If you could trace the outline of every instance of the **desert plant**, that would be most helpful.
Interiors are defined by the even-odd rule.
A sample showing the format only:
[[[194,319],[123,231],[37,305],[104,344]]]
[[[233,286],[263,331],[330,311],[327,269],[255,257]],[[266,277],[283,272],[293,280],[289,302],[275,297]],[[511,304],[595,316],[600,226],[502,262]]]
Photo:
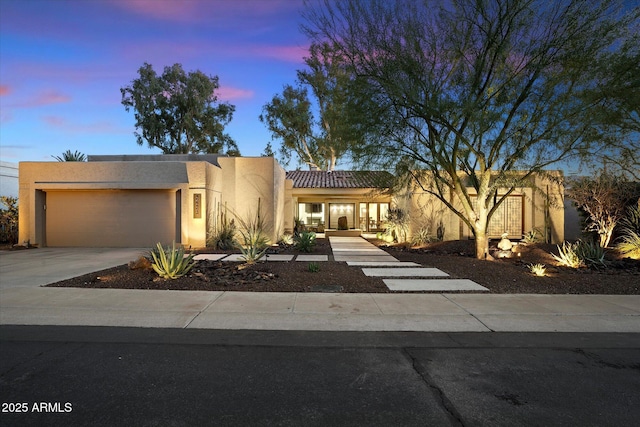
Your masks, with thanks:
[[[75,161],[79,162],[83,162],[87,160],[85,154],[82,153],[78,151],[71,152],[71,150],[65,150],[67,151],[63,152],[61,156],[51,156],[60,162],[71,162]]]
[[[315,246],[316,242],[316,234],[312,232],[306,231],[302,231],[298,236],[294,238],[294,246],[296,250],[303,252],[312,252]]]
[[[385,230],[385,234],[392,237],[391,241],[404,242],[405,243],[409,225],[409,217],[405,210],[397,208],[390,208],[387,214],[387,217],[384,223]],[[382,239],[385,240],[389,239]]]
[[[153,260],[152,267],[160,277],[167,279],[175,279],[183,276],[191,270],[195,264],[193,260],[195,254],[190,254],[185,257],[184,249],[181,246],[177,248],[174,241],[171,247],[163,248],[162,244],[158,242],[155,248],[149,252]]]
[[[605,249],[601,247],[597,241],[589,240],[578,240],[576,243],[576,252],[578,256],[584,263],[586,265],[593,268],[606,267],[605,258]]]
[[[226,204],[223,212],[220,208],[219,218],[215,221],[210,221],[214,224],[213,229],[207,239],[206,245],[216,249],[227,250],[237,247],[236,236],[237,231],[234,219],[228,220]]]
[[[628,257],[634,259],[640,259],[640,233],[630,230],[626,230],[621,238],[619,243],[617,243],[616,247],[620,252],[623,256]]]
[[[431,242],[434,240],[430,233],[429,227],[422,227],[418,232],[413,235],[411,241],[412,245],[416,246],[420,246]]]
[[[563,246],[557,245],[559,255],[552,254],[553,257],[560,265],[572,268],[579,268],[585,266],[584,261],[580,257],[577,251],[578,242],[572,243],[564,241],[562,245]]]
[[[524,235],[520,243],[531,244],[537,243],[541,241],[542,233],[537,229],[532,229]]]
[[[620,240],[617,244],[616,247],[623,256],[635,259],[640,259],[640,198],[637,204],[628,208],[625,217],[620,221],[621,229],[621,235]]]
[[[537,276],[545,276],[546,272],[546,266],[543,264],[537,263],[539,264],[530,264],[528,265],[529,271],[533,274]]]
[[[308,264],[308,271],[314,273],[319,272],[320,268],[318,263],[312,262]]]
[[[255,215],[245,219],[239,218],[240,227],[239,231],[242,241],[237,246],[241,253],[247,264],[255,263],[265,255],[268,248],[270,239],[267,234],[267,226],[264,217],[261,213],[261,202],[258,198],[258,206]]]
[[[13,244],[18,242],[18,213],[17,198],[6,196],[0,197],[0,202],[5,205],[7,209],[0,209],[0,242]]]
[[[283,234],[280,238],[278,242],[278,243],[286,246],[290,246],[294,244],[294,236],[290,234]]]

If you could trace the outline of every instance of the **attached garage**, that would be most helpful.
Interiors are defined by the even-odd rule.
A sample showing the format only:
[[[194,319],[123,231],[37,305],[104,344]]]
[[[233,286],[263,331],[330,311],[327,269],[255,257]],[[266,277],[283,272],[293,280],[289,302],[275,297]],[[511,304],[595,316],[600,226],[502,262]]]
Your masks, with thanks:
[[[168,190],[47,190],[45,198],[45,230],[47,246],[102,247],[133,247],[150,248],[160,241],[164,244],[181,240],[176,237],[180,222],[179,208],[180,204],[177,200],[180,196],[180,191]]]

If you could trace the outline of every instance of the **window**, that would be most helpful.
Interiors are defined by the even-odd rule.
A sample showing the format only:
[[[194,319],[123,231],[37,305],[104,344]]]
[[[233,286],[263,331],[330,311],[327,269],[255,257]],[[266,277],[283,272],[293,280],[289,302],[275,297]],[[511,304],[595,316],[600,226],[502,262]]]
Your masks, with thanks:
[[[306,226],[317,226],[324,223],[324,203],[299,203],[298,210],[298,219]]]
[[[330,211],[329,214],[329,228],[336,229],[338,228],[338,222],[340,217],[347,217],[347,225],[348,229],[355,228],[355,208],[355,204],[351,203],[330,203],[329,206]]]

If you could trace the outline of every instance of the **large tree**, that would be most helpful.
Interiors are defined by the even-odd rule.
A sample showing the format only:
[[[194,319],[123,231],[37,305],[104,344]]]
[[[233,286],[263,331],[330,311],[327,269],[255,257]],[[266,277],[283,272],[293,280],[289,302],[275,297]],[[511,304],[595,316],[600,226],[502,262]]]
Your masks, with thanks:
[[[332,56],[333,52],[326,44],[313,44],[310,49],[310,56],[304,59],[308,69],[298,71],[296,86],[285,85],[282,93],[275,95],[269,103],[264,106],[260,118],[271,132],[273,139],[280,141],[280,161],[288,166],[294,154],[298,162],[322,170],[334,170],[339,159],[347,153],[351,144],[360,141],[360,129],[349,113],[351,99],[349,93],[350,78],[339,61],[335,61]],[[309,98],[309,90],[314,97]]]
[[[235,107],[227,103],[219,102],[214,92],[219,88],[218,76],[209,76],[200,71],[185,72],[180,64],[164,68],[162,75],[157,75],[150,64],[145,63],[138,71],[140,77],[132,81],[130,85],[121,88],[122,102],[128,112],[132,108],[135,113],[136,138],[139,145],[147,143],[150,148],[155,147],[159,148],[166,154],[215,153],[226,151],[227,155],[239,155],[238,147],[231,137],[224,132],[224,128],[231,120]]]
[[[598,141],[585,113],[594,108],[600,108],[607,93],[585,97],[584,92],[598,85],[598,74],[591,65],[612,52],[616,52],[628,26],[638,18],[638,11],[622,16],[606,1],[580,0],[541,1],[531,0],[455,0],[438,2],[425,0],[335,0],[309,6],[306,12],[306,31],[314,42],[325,42],[335,48],[334,58],[343,58],[360,84],[360,106],[369,112],[360,116],[371,118],[366,128],[373,131],[365,144],[353,148],[356,158],[369,167],[373,164],[396,169],[398,177],[407,179],[438,198],[472,230],[476,241],[476,257],[485,258],[488,253],[487,225],[500,205],[517,188],[530,185],[535,174],[592,146]]]

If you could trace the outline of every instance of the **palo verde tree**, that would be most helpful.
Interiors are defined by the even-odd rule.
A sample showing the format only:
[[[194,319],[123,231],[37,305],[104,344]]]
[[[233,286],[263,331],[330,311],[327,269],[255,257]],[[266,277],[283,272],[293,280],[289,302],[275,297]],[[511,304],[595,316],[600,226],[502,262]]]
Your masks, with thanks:
[[[636,201],[640,197],[637,186],[626,179],[624,175],[615,175],[603,171],[595,177],[583,177],[573,180],[568,187],[567,194],[588,216],[586,230],[597,232],[600,246],[606,248],[609,244],[615,228],[624,217],[630,202]]]
[[[341,63],[332,58],[333,51],[325,44],[313,44],[310,49],[310,56],[304,59],[308,69],[298,71],[296,86],[285,85],[282,94],[275,95],[271,101],[263,107],[263,112],[260,116],[260,120],[265,123],[275,140],[280,140],[280,159],[285,166],[290,163],[293,154],[297,157],[298,163],[322,170],[334,170],[339,159],[347,153],[351,144],[358,142],[360,137],[359,128],[349,112],[350,107],[349,86],[351,82]],[[314,98],[309,99],[309,90]]]
[[[121,88],[122,103],[127,111],[133,109],[136,121],[136,138],[139,145],[147,143],[150,148],[157,147],[167,154],[210,153],[225,152],[229,155],[239,155],[238,147],[231,137],[224,132],[224,127],[231,121],[235,107],[227,103],[219,102],[214,92],[219,88],[218,76],[209,76],[200,71],[185,73],[180,63],[164,69],[162,75],[157,75],[150,64],[146,63],[138,70],[139,78],[133,80],[130,85]]]
[[[616,171],[636,180],[640,180],[640,142],[640,19],[637,19],[634,26],[628,28],[629,34],[621,44],[620,48],[603,56],[594,66],[599,72],[598,85],[584,95],[589,99],[600,99],[602,103],[602,108],[592,110],[589,119],[596,129],[600,131],[600,138],[608,142],[604,148],[594,153],[587,160],[591,164],[609,171]],[[606,92],[606,96],[601,95]]]
[[[586,98],[583,93],[597,84],[598,73],[592,69],[593,62],[617,50],[626,30],[638,16],[638,10],[621,16],[608,1],[578,0],[543,1],[533,0],[422,1],[410,0],[327,0],[307,8],[305,30],[314,42],[325,42],[334,48],[334,58],[342,58],[358,83],[359,104],[365,111],[359,117],[369,118],[367,143],[351,148],[358,162],[397,170],[396,176],[409,180],[440,200],[470,228],[475,237],[477,258],[486,258],[488,253],[487,225],[503,201],[517,188],[530,185],[533,177],[555,163],[567,159],[597,142],[589,123],[583,116],[592,108],[599,108],[607,94]]]

